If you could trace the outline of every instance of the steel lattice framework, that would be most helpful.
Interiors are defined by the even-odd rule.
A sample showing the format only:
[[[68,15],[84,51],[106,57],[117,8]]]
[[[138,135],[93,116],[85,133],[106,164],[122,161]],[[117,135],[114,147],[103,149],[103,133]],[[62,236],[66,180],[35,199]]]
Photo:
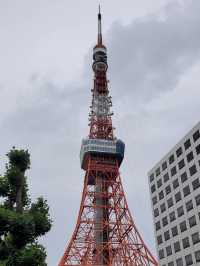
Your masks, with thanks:
[[[82,265],[87,266],[91,265],[100,266],[107,265],[120,266],[124,265],[143,266],[158,265],[156,261],[145,244],[135,225],[130,213],[122,185],[119,169],[121,163],[123,159],[123,142],[118,140],[114,136],[111,116],[112,112],[110,111],[112,104],[109,93],[106,75],[107,67],[107,58],[106,47],[102,44],[101,23],[101,15],[99,9],[98,20],[98,41],[95,47],[93,56],[94,86],[92,90],[92,102],[90,114],[90,133],[88,139],[83,141],[81,152],[81,165],[85,171],[84,185],[79,213],[77,223],[73,235],[61,260],[58,266],[74,266]]]

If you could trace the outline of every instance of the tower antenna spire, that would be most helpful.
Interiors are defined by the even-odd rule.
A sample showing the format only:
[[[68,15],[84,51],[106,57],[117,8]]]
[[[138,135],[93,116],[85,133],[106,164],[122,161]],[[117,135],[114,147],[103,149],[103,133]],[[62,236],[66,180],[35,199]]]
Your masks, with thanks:
[[[102,44],[102,30],[101,15],[101,8],[99,3],[99,7],[98,20],[98,43],[97,43],[100,47]]]

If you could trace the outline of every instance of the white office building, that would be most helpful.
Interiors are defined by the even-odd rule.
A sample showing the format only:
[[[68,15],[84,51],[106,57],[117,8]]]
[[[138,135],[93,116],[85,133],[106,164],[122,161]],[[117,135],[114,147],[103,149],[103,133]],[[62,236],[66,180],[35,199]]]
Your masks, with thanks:
[[[200,265],[200,121],[178,144],[149,171],[148,176],[151,199],[157,250],[160,266],[179,266]]]

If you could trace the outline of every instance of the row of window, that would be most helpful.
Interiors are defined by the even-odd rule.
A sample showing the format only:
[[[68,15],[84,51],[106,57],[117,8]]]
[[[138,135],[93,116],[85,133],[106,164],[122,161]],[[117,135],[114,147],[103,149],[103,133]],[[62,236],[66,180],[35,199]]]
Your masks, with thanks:
[[[160,175],[161,171],[164,171],[167,167],[168,163],[170,166],[175,160],[175,154],[171,154],[168,159],[168,162],[166,161],[163,162],[160,168],[159,166],[155,171],[155,175],[153,172],[150,176],[150,182],[152,182],[153,181],[155,176],[157,176],[156,177]],[[195,143],[200,137],[200,133],[198,129],[193,135],[193,139]],[[189,139],[185,141],[184,144],[185,152],[190,146],[191,148],[191,140]],[[178,158],[183,154],[183,150],[182,147],[179,147],[176,151],[176,157]],[[199,154],[200,152],[200,145],[197,145],[196,148],[196,153]],[[186,158],[190,160],[192,159],[188,158]],[[191,156],[190,154],[189,157]]]
[[[161,234],[157,236],[157,244],[160,245],[165,241],[166,241],[175,236],[178,234],[178,229],[176,226],[174,227],[170,230],[165,231],[163,235]],[[191,216],[188,220],[189,224],[190,229],[191,228],[197,225],[197,223],[196,216],[195,215]],[[188,229],[186,221],[182,221],[179,225],[179,226],[181,233],[182,233]],[[200,220],[200,213],[198,213],[199,218]]]
[[[169,214],[169,218],[166,216],[162,218],[162,226],[165,227],[169,222],[173,222],[176,218],[176,214],[175,211],[173,211]],[[190,200],[188,201],[187,201],[185,205],[186,207],[187,212],[189,212],[194,209],[193,202],[194,201]],[[177,209],[177,216],[180,217],[184,214],[184,210],[182,206]],[[157,221],[155,224],[156,231],[160,230],[161,228],[161,221]],[[200,194],[195,197],[196,206],[200,206]]]
[[[177,204],[181,199],[182,201],[182,196],[181,191],[179,191],[174,195],[174,199],[173,200],[173,196],[167,200],[167,207],[169,208],[173,206],[174,204],[174,200]],[[159,216],[160,213],[164,213],[166,210],[166,204],[165,202],[160,205],[160,212],[158,207],[154,209],[154,216],[155,218]],[[194,191],[200,187],[200,179],[198,178],[196,178],[192,183],[193,191]],[[191,195],[191,190],[189,185],[188,185],[184,187],[182,192],[184,197],[187,197],[190,193]],[[159,194],[159,200],[163,199],[164,198],[164,194],[162,190]],[[196,196],[196,203],[198,204],[199,199]],[[155,204],[156,202],[155,197],[153,200]]]
[[[190,238],[188,236],[182,239],[182,248],[181,247],[181,243],[178,241],[174,242],[172,248],[172,245],[167,246],[165,249],[160,249],[159,252],[159,259],[164,259],[164,258],[169,256],[173,254],[171,253],[176,253],[180,251],[182,249],[185,249],[191,246],[191,245],[195,245],[200,242],[200,239],[199,232],[196,232],[191,235],[191,241]]]
[[[186,266],[195,265],[197,265],[198,262],[200,262],[200,250],[194,252],[195,261],[193,261],[192,254],[189,254],[184,257],[185,263]],[[164,266],[183,266],[184,264],[183,258],[181,257],[175,260],[177,261],[175,262],[172,261],[170,262],[166,265],[166,264],[161,265]]]
[[[164,175],[163,176],[163,180],[162,178],[158,179],[157,183],[152,185],[151,186],[151,193],[153,194],[156,190],[157,189],[158,189],[165,183],[169,180],[169,174],[168,172]],[[192,176],[197,172],[197,168],[195,164],[193,164],[189,169],[190,176]],[[174,166],[171,170],[171,177],[173,177],[177,172],[176,166]],[[180,177],[183,178],[185,181],[185,177],[184,176],[182,177],[183,174],[186,175],[187,175],[185,171]],[[184,158],[182,161],[184,162]]]

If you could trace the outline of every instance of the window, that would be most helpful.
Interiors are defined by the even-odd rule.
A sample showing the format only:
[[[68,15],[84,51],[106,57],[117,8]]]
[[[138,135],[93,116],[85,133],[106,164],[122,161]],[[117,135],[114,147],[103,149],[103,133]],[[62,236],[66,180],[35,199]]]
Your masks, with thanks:
[[[195,215],[189,218],[189,222],[190,228],[196,225],[196,219]]]
[[[192,255],[190,254],[185,256],[186,266],[192,265],[193,264]]]
[[[183,192],[184,196],[185,197],[190,194],[190,188],[188,184],[187,186],[183,188]]]
[[[184,222],[181,222],[179,226],[180,226],[181,233],[182,232],[183,232],[187,230],[187,228],[186,221],[182,221]]]
[[[169,185],[165,188],[166,194],[167,196],[171,191],[171,186]]]
[[[200,194],[195,197],[196,205],[199,206],[200,204]]]
[[[166,161],[162,163],[162,170],[164,171],[167,167],[167,162]]]
[[[156,169],[156,175],[157,177],[160,173],[160,167]]]
[[[159,215],[159,211],[157,207],[154,211],[154,217],[160,216]]]
[[[151,186],[151,193],[154,193],[156,189],[155,184]]]
[[[187,150],[191,145],[190,139],[188,139],[184,144],[185,150]]]
[[[155,228],[156,226],[156,231],[158,231],[161,227],[160,221],[158,221],[157,223],[156,221]]]
[[[184,211],[183,206],[180,206],[177,210],[178,217],[182,217],[180,216],[184,215]]]
[[[200,250],[199,250],[195,252],[195,256],[196,262],[200,262]]]
[[[160,235],[157,237],[157,242],[159,246],[163,241],[162,238],[162,235]]]
[[[178,235],[178,229],[176,225],[175,227],[174,227],[171,229],[172,233],[173,238],[174,236]]]
[[[178,186],[179,188],[179,183],[178,179],[175,179],[173,182],[173,187],[175,190]]]
[[[178,258],[176,261],[176,265],[179,266],[183,266],[183,259],[182,258]]]
[[[164,225],[165,227],[168,223],[168,220],[166,215],[162,220],[163,227]]]
[[[196,151],[197,155],[200,154],[200,144],[196,146]]]
[[[194,156],[193,157],[193,152],[191,150],[191,152],[187,154],[187,159],[188,163],[193,160]]]
[[[181,182],[184,183],[187,179],[187,173],[185,171],[181,176]]]
[[[182,169],[185,165],[184,159],[182,159],[178,164],[179,169]]]
[[[160,207],[161,213],[162,213],[166,210],[166,206],[165,203],[161,204]]]
[[[164,250],[162,249],[160,250],[159,251],[159,258],[162,259],[164,258]]]
[[[163,176],[164,182],[167,182],[169,179],[169,174],[167,173]]]
[[[175,253],[180,251],[181,247],[180,249],[180,245],[179,241],[178,241],[174,243],[174,249]]]
[[[168,263],[168,266],[174,266],[174,262],[172,261]]]
[[[169,208],[173,206],[173,198],[169,198],[167,201],[168,207]],[[199,196],[199,198],[200,198],[200,197]]]
[[[188,212],[193,209],[193,204],[192,200],[188,200],[190,201],[186,202],[186,208],[187,212]]]
[[[192,176],[197,172],[196,165],[193,165],[193,166],[189,168],[190,174]]]
[[[175,195],[175,199],[177,203],[178,202],[181,200],[181,192],[177,192]]]
[[[162,190],[159,194],[159,198],[160,200],[164,198],[164,194]]]
[[[151,183],[154,179],[154,174],[152,173],[149,178],[150,180]]]
[[[155,196],[152,198],[152,202],[154,206],[157,202],[157,196]]]
[[[172,250],[171,245],[170,245],[166,247],[166,250],[167,256],[172,255]]]
[[[193,138],[194,142],[198,140],[200,137],[200,133],[198,129],[193,135]]]
[[[162,179],[159,179],[157,182],[157,186],[159,189],[162,185]]]
[[[176,166],[174,166],[171,170],[171,176],[174,176],[176,174],[177,170],[176,171]]]
[[[172,154],[169,158],[169,164],[172,164],[174,161],[174,155]]]
[[[172,221],[176,220],[176,218],[175,211],[174,211],[169,214],[170,220],[170,222],[174,222]]]
[[[179,157],[182,153],[182,147],[181,147],[177,149],[176,152],[177,157]]]
[[[199,232],[195,232],[197,233],[192,234],[192,241],[194,245],[200,242]]]
[[[170,235],[169,230],[164,233],[164,237],[165,241],[169,240],[170,239]]]
[[[200,182],[198,177],[197,179],[196,179],[192,182],[193,190],[195,190],[199,188],[200,186]]]
[[[185,249],[186,248],[190,246],[189,237],[184,237],[186,238],[182,239],[183,248]]]

